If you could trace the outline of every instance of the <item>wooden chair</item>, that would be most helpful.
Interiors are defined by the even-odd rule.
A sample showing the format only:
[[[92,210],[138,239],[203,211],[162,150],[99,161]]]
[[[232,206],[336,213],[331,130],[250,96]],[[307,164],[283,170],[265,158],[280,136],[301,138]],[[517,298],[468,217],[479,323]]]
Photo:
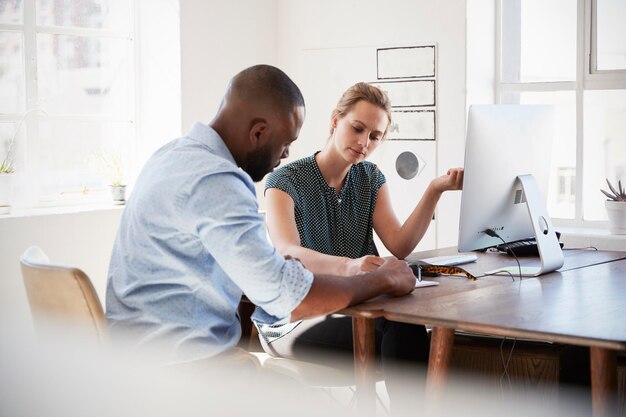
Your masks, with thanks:
[[[49,334],[51,328],[65,327],[69,326],[73,330],[81,331],[80,335],[98,342],[102,342],[108,339],[107,325],[103,309],[97,294],[88,276],[81,270],[73,267],[55,264],[51,263],[45,253],[38,246],[30,246],[20,258],[22,274],[36,332],[40,336]]]

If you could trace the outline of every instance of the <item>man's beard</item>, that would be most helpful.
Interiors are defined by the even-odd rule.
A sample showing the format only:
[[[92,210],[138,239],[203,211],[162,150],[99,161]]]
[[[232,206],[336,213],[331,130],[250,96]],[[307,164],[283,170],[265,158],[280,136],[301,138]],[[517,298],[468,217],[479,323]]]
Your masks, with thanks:
[[[266,145],[253,152],[248,153],[245,158],[242,167],[245,172],[248,173],[254,182],[260,181],[268,173],[274,169],[272,158],[272,151],[270,147]]]

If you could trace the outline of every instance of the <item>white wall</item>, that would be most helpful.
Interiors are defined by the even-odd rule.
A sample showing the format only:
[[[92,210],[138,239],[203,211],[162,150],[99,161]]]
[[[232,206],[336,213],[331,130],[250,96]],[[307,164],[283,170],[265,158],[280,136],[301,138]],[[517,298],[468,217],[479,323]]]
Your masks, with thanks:
[[[472,0],[467,8],[467,52],[467,74],[466,78],[467,92],[467,106],[474,104],[495,104],[495,0]]]
[[[137,87],[140,103],[137,114],[137,141],[135,145],[133,163],[127,178],[131,186],[146,161],[156,149],[172,139],[181,135],[181,91],[180,56],[179,5],[178,0],[136,0],[138,16],[136,46],[140,76],[137,81]]]
[[[343,91],[324,91],[325,83],[313,84],[308,80],[330,68],[313,68],[303,65],[303,51],[317,49],[370,46],[417,45],[434,43],[438,44],[437,87],[437,175],[443,175],[449,167],[462,166],[463,162],[465,131],[465,44],[466,0],[445,0],[441,1],[417,0],[393,0],[389,2],[345,0],[321,0],[310,2],[278,0],[278,20],[281,24],[278,33],[278,63],[303,89],[305,100],[311,95],[328,94],[334,98],[330,106],[334,105]],[[333,107],[318,109],[308,106],[307,117],[299,140],[292,145],[290,160],[306,156],[323,146],[328,131],[328,117]],[[437,246],[442,247],[456,245],[460,199],[460,193],[447,193],[440,202],[437,212]],[[415,198],[414,204],[420,196],[411,195],[411,189],[404,196],[394,195],[391,199]]]
[[[181,29],[182,125],[183,132],[187,132],[196,120],[208,124],[217,110],[230,78],[239,71],[255,64],[276,64],[276,0],[231,0],[227,1],[203,0],[180,0]]]

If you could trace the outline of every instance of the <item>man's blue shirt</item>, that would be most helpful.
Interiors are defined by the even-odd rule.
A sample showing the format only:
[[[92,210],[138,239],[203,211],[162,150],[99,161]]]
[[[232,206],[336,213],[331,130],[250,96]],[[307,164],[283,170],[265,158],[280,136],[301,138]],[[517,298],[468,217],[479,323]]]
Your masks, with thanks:
[[[196,123],[187,136],[174,140],[157,151],[147,163],[139,177],[124,212],[114,246],[109,269],[106,302],[106,313],[113,335],[119,333],[139,344],[157,343],[175,358],[191,358],[213,356],[235,346],[241,335],[237,307],[243,292],[258,307],[253,316],[256,321],[269,324],[288,322],[292,311],[309,291],[314,277],[298,261],[284,259],[267,241],[263,218],[259,214],[254,185],[250,177],[238,167],[220,136],[210,127]]]

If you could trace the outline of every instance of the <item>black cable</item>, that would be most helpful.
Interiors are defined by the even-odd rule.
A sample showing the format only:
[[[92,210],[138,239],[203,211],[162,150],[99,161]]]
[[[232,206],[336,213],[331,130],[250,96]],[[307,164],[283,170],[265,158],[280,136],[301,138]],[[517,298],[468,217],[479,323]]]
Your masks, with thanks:
[[[506,245],[507,243],[497,232],[492,229],[485,229],[485,233],[489,236],[494,237],[499,239]],[[514,258],[516,261],[518,266],[520,282],[522,279],[521,265],[517,257],[514,252],[514,250],[511,250],[510,253]]]
[[[476,278],[480,278],[490,276],[499,276],[503,273],[505,273],[509,275],[512,279],[513,283],[514,281],[514,276],[510,271],[504,270],[499,271],[493,272],[489,274],[485,274],[478,276],[476,276]]]
[[[513,337],[513,343],[505,363],[503,348],[506,341],[508,337],[504,337],[501,342],[500,347],[500,352],[501,360],[503,368],[503,372],[500,378],[500,385],[501,393],[503,393],[503,380],[506,376],[506,380],[509,387],[510,392],[512,388],[510,377],[508,373],[508,369],[516,343],[517,339]]]

